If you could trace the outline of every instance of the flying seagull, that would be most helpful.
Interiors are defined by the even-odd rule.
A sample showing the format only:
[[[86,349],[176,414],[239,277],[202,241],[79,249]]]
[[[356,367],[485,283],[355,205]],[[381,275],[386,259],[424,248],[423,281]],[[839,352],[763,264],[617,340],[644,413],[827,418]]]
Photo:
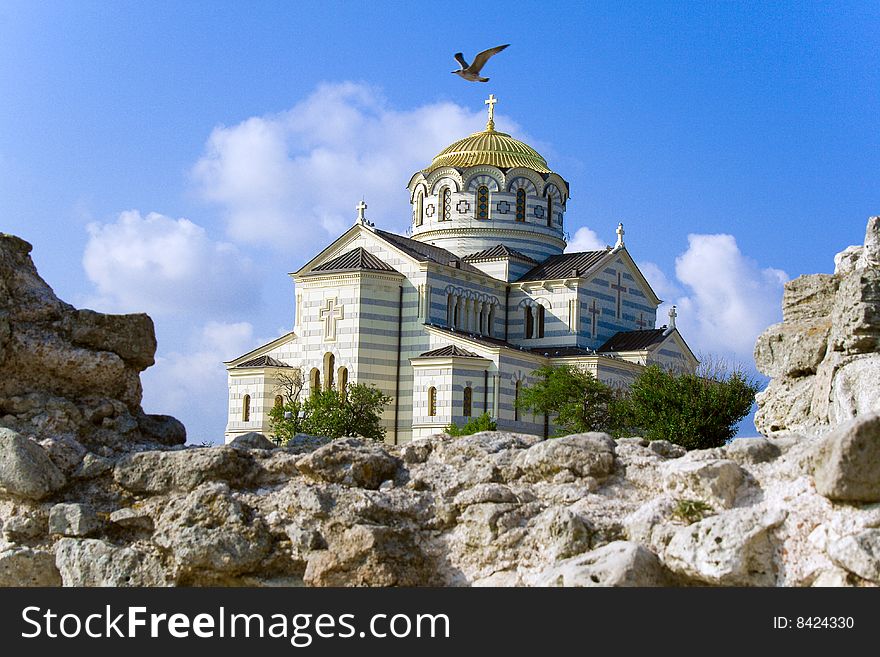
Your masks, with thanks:
[[[481,77],[479,73],[490,57],[507,48],[510,44],[506,44],[485,50],[476,55],[472,64],[469,65],[461,52],[454,54],[455,60],[460,64],[461,68],[451,72],[469,81],[487,82],[490,78]]]

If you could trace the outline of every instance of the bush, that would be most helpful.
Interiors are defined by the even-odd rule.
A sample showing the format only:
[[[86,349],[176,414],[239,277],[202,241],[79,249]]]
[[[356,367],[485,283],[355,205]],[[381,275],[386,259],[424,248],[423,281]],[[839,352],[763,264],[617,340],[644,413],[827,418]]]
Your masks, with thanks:
[[[484,413],[476,418],[471,418],[467,423],[460,427],[453,423],[446,427],[445,432],[451,436],[462,436],[469,435],[483,431],[494,431],[498,428],[496,422],[492,420],[488,413]]]
[[[341,392],[334,389],[314,392],[303,403],[296,400],[287,402],[282,406],[273,408],[269,413],[272,435],[283,445],[298,433],[335,438],[358,435],[371,440],[384,441],[385,430],[381,425],[382,410],[392,400],[375,387],[362,384],[350,384]],[[287,412],[289,417],[284,417]]]
[[[522,388],[518,404],[519,408],[537,413],[555,416],[554,423],[558,428],[557,435],[564,435],[589,431],[602,431],[619,437],[626,429],[626,405],[622,394],[596,379],[591,373],[575,367],[563,365],[558,367],[544,366],[533,373],[539,379],[535,384]]]
[[[722,446],[736,434],[738,422],[750,412],[758,386],[739,369],[728,374],[723,367],[713,366],[706,376],[695,374],[676,374],[652,365],[645,369],[630,388],[629,403],[629,422],[633,431],[649,440],[663,439],[682,446],[689,450]]]

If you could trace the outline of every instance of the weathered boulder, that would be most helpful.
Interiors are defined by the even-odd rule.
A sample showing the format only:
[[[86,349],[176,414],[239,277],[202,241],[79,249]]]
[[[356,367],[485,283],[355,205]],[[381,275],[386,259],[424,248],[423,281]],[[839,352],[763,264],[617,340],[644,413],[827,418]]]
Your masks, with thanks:
[[[730,510],[681,528],[675,532],[662,555],[662,560],[669,569],[679,574],[707,584],[730,586],[772,586],[776,584],[777,572],[774,543],[771,534],[772,529],[780,525],[785,519],[785,512],[757,507],[748,507]]]
[[[825,437],[815,459],[814,477],[817,491],[829,499],[848,502],[880,502],[880,412],[867,415],[859,416],[847,423],[838,427]]]
[[[639,544],[625,541],[615,541],[592,551],[561,561],[543,573],[536,584],[540,586],[591,587],[651,587],[666,586],[671,583],[670,575],[654,553]]]
[[[168,576],[168,571],[156,551],[140,545],[124,546],[116,546],[103,540],[89,539],[62,538],[55,546],[55,564],[65,586],[72,587],[90,586],[95,587],[166,586],[172,583]]]
[[[735,500],[738,488],[743,481],[743,471],[735,461],[724,459],[702,459],[700,455],[693,452],[691,454],[668,462],[661,466],[665,488],[673,496],[682,499],[692,499],[701,500],[719,509],[732,507]]]
[[[35,539],[46,535],[48,524],[46,516],[40,513],[33,515],[20,515],[14,516],[5,520],[2,527],[3,537],[10,542],[21,542]]]
[[[738,438],[732,441],[725,446],[725,452],[728,457],[742,466],[749,464],[758,464],[770,461],[780,456],[781,452],[779,446],[763,437],[755,437],[751,438]]]
[[[186,430],[183,424],[176,418],[166,415],[139,413],[136,419],[139,430],[146,439],[168,446],[184,445],[186,441]]]
[[[51,552],[23,547],[14,547],[0,552],[0,587],[24,586],[31,587],[60,586],[61,578],[55,564],[55,560]]]
[[[755,359],[758,370],[774,378],[764,391],[757,396],[758,408],[754,421],[760,432],[768,436],[789,433],[816,436],[825,434],[837,424],[861,414],[880,411],[880,386],[875,385],[880,373],[880,269],[876,255],[878,239],[878,218],[872,217],[868,223],[864,246],[850,247],[835,258],[835,275],[819,274],[803,276],[786,283],[783,299],[783,322],[768,328],[756,341]]]
[[[71,537],[83,537],[93,533],[99,528],[101,524],[93,508],[87,505],[78,503],[63,503],[52,506],[49,515],[49,533]]]
[[[225,575],[235,575],[253,571],[270,552],[271,539],[264,521],[254,510],[234,495],[226,484],[208,483],[196,487],[192,492],[171,497],[164,506],[156,522],[156,528],[153,540],[159,546],[172,552],[175,565],[185,581],[205,573],[217,573]]]
[[[594,432],[570,435],[560,438],[539,442],[519,454],[513,464],[512,470],[513,476],[528,481],[551,479],[558,483],[570,482],[583,477],[592,477],[598,480],[604,479],[613,472],[615,464],[616,443],[608,434]]]
[[[49,457],[45,450],[34,442],[9,429],[0,427],[0,488],[11,495],[38,500],[47,497],[65,486],[66,478]]]
[[[342,438],[317,449],[297,460],[297,468],[309,478],[318,481],[377,490],[383,481],[394,479],[401,464],[399,459],[391,455],[378,444],[355,438]]]
[[[154,522],[151,514],[142,508],[138,508],[126,507],[112,512],[109,516],[109,521],[121,527],[151,531],[154,529]]]
[[[263,434],[255,432],[250,432],[238,436],[229,443],[229,447],[238,447],[248,449],[261,449],[268,450],[275,449],[277,446]]]
[[[829,557],[838,565],[848,571],[855,574],[864,579],[880,584],[880,529],[867,529],[857,534],[844,537],[831,544],[828,550]]]
[[[344,529],[328,540],[328,549],[312,552],[305,571],[304,580],[310,586],[408,586],[440,584],[437,566],[421,551],[417,538],[411,530],[384,526],[358,524]]]
[[[227,482],[234,486],[248,486],[258,474],[258,469],[252,457],[246,452],[227,447],[185,449],[174,451],[150,451],[133,454],[118,461],[114,469],[114,479],[122,487],[134,493],[145,494],[154,494],[193,489],[203,483],[214,481]]]
[[[113,352],[130,365],[142,371],[156,362],[154,358],[157,345],[152,318],[145,314],[113,315],[102,314],[91,310],[81,309],[68,315],[71,340],[74,344],[96,350]]]

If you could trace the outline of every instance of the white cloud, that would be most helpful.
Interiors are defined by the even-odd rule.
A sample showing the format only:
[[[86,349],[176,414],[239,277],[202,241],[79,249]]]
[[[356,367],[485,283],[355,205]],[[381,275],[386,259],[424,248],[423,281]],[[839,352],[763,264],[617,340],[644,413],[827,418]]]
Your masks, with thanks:
[[[142,376],[144,385],[144,407],[147,411],[173,415],[182,421],[187,428],[189,442],[222,442],[227,414],[227,378],[223,362],[242,354],[260,344],[260,340],[255,339],[253,327],[249,322],[227,323],[211,321],[199,329],[189,340],[189,347],[164,354],[157,354],[156,365],[146,370]]]
[[[174,219],[153,212],[144,217],[137,210],[120,213],[116,222],[103,224],[93,223],[88,225],[89,240],[85,249],[83,264],[87,275],[97,288],[97,296],[88,302],[100,310],[123,312],[147,312],[159,316],[173,314],[199,314],[209,311],[252,307],[258,299],[259,293],[255,291],[251,264],[232,244],[211,240],[203,228],[186,219]]]
[[[681,295],[681,288],[672,281],[669,278],[658,265],[652,262],[643,262],[638,264],[639,268],[649,283],[656,294],[663,300],[669,300]]]
[[[688,236],[689,248],[675,260],[676,277],[686,288],[685,294],[674,301],[679,307],[677,325],[685,338],[696,352],[731,355],[743,362],[751,362],[754,344],[757,337],[767,326],[781,319],[781,297],[787,274],[781,270],[761,267],[751,259],[743,255],[732,235],[722,234],[709,235],[693,234]],[[666,319],[658,314],[661,323]]]
[[[434,154],[457,139],[482,128],[485,119],[483,110],[470,111],[454,103],[442,102],[405,110],[392,109],[377,90],[359,83],[322,84],[312,94],[286,112],[247,119],[237,125],[216,127],[209,138],[204,153],[192,172],[204,198],[221,206],[226,214],[228,234],[235,241],[264,244],[305,255],[350,226],[356,215],[355,206],[362,196],[369,206],[367,216],[381,227],[400,231],[410,224],[410,205],[404,186],[414,172],[427,166]],[[500,130],[517,132],[517,126],[502,116],[495,117]]]
[[[598,237],[594,231],[587,227],[579,227],[568,243],[565,252],[577,252],[603,250],[606,248],[606,243]]]

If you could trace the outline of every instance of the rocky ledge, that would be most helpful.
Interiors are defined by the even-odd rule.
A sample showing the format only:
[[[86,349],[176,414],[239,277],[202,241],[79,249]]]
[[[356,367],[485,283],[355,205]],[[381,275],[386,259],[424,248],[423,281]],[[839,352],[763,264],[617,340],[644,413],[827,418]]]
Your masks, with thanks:
[[[849,363],[877,359],[866,284],[859,283],[861,306],[827,328],[823,358],[798,361],[806,323],[823,324],[822,308],[836,308],[840,290],[876,276],[876,254],[869,245],[846,251],[834,283],[793,299],[805,284],[794,281],[787,290],[786,323],[768,330],[757,346],[761,362],[776,378],[762,398],[761,417],[771,437],[736,440],[722,448],[688,452],[670,443],[589,433],[548,440],[522,434],[487,432],[457,439],[442,435],[390,448],[351,437],[335,441],[307,436],[276,449],[262,436],[248,435],[223,448],[184,448],[182,427],[171,418],[142,413],[138,373],[151,363],[156,344],[147,316],[104,316],[61,303],[35,272],[26,242],[2,235],[0,253],[0,585],[312,585],[783,586],[880,585],[880,416],[875,405],[878,378],[865,378],[872,367],[851,368],[845,378],[859,403],[846,408],[831,394],[823,416],[812,402],[793,414],[780,395],[784,381],[818,377],[821,364],[844,353],[829,390]],[[878,220],[871,219],[868,243],[878,232]]]

